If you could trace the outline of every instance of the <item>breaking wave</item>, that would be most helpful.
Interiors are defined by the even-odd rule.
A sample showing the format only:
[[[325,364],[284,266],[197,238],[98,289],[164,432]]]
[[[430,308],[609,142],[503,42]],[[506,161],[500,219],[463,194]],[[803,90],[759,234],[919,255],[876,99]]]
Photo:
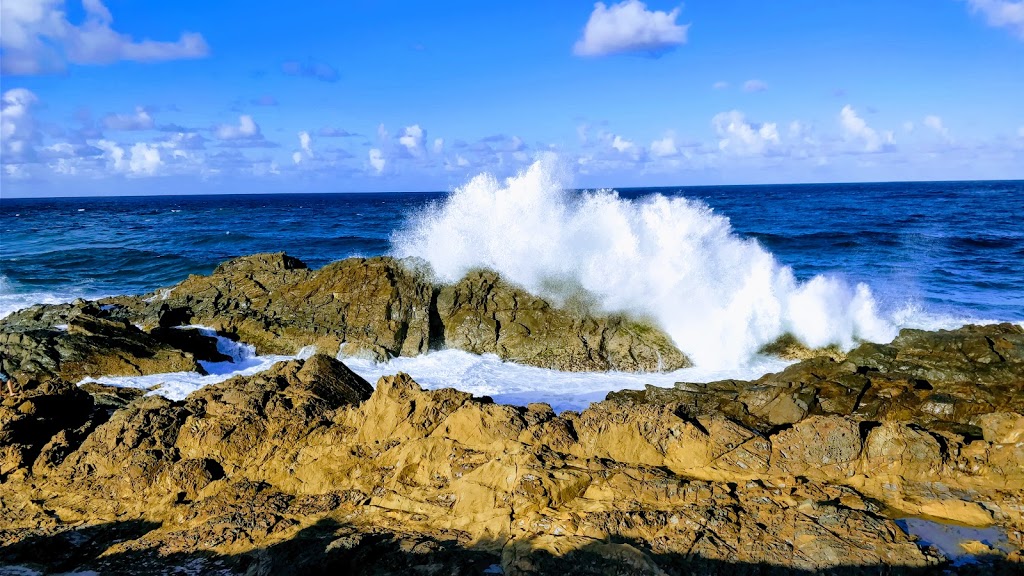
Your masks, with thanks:
[[[477,176],[444,199],[420,211],[392,239],[396,256],[425,259],[441,281],[455,282],[471,269],[489,268],[528,290],[558,301],[579,297],[605,312],[622,312],[649,319],[664,329],[698,366],[714,369],[749,362],[760,348],[788,332],[812,348],[834,344],[850,348],[857,340],[888,341],[896,335],[896,323],[881,316],[870,288],[864,284],[851,285],[834,276],[820,275],[802,282],[756,240],[737,236],[727,219],[700,201],[657,194],[637,200],[622,199],[615,191],[573,192],[556,159],[546,156],[512,178],[501,181],[487,174]]]

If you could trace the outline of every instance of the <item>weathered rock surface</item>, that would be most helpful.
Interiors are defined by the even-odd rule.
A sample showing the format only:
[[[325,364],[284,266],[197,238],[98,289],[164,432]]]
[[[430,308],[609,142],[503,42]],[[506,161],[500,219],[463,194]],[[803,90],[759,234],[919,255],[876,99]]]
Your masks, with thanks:
[[[0,563],[41,570],[158,573],[180,568],[229,574],[351,573],[356,574],[649,574],[932,573],[1019,574],[1021,555],[985,544],[981,565],[950,566],[936,551],[918,546],[893,520],[914,515],[1004,529],[1012,546],[1024,545],[1024,443],[1020,442],[1023,332],[1016,326],[993,326],[927,334],[908,331],[889,346],[863,346],[842,363],[818,357],[757,381],[618,393],[580,413],[555,414],[547,405],[503,406],[451,389],[424,391],[406,374],[383,378],[372,388],[335,359],[324,355],[278,364],[271,371],[206,387],[178,403],[151,396],[132,399],[103,419],[0,482]],[[956,408],[936,415],[928,395],[945,393]],[[42,403],[32,427],[50,433]]]
[[[659,370],[670,371],[689,366],[689,361],[672,343],[666,335],[652,327],[617,316],[602,317],[556,309],[549,303],[505,282],[494,272],[472,272],[455,285],[442,288],[435,304],[444,330],[444,341],[447,346],[479,354],[493,353],[505,359],[529,365],[573,371],[594,371],[617,370],[633,372]]]
[[[180,402],[94,383],[74,385],[87,376],[147,374],[202,369],[197,361],[224,361],[214,339],[182,325],[203,324],[256,345],[261,352],[293,352],[306,345],[385,358],[447,346],[559,369],[647,371],[683,367],[688,362],[661,331],[621,318],[556,307],[483,270],[445,287],[389,258],[345,260],[316,271],[281,253],[243,257],[146,299],[129,297],[26,309],[0,321],[0,574],[40,572],[286,574],[565,574],[1020,573],[1024,540],[1024,328],[1009,324],[933,332],[905,330],[891,344],[864,344],[846,354],[809,351],[783,338],[774,345],[777,353],[807,357],[803,361],[752,382],[728,381],[619,392],[583,411],[556,415],[548,405],[506,406],[451,389],[426,391],[405,374],[382,378],[373,388],[331,355],[279,363],[268,371],[203,388]],[[905,534],[894,521],[907,515],[1004,530],[1008,542],[965,542],[982,563],[956,566]]]
[[[174,287],[157,291],[147,298],[121,297],[103,301],[118,308],[110,313],[151,328],[166,318],[162,325],[204,324],[255,346],[260,353],[292,354],[307,344],[333,354],[342,344],[345,355],[367,355],[378,360],[399,356],[413,356],[444,347],[494,355],[525,364],[570,371],[615,370],[646,372],[677,369],[690,363],[663,332],[649,325],[619,317],[561,309],[506,282],[491,272],[474,272],[453,286],[434,285],[425,275],[392,258],[346,259],[313,271],[297,259],[278,253],[242,257],[223,264],[208,276],[192,276]]]
[[[12,391],[31,389],[41,381],[54,378],[75,382],[87,376],[126,376],[181,371],[203,371],[194,355],[159,338],[160,332],[148,334],[125,320],[113,318],[91,303],[77,300],[75,304],[54,306],[35,306],[15,313],[0,321],[0,372]]]

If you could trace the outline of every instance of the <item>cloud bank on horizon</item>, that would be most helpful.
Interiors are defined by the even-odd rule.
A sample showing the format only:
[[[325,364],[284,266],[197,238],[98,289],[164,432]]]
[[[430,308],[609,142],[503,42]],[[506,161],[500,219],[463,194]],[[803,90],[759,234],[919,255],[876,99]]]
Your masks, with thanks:
[[[289,6],[287,11],[231,0],[191,7],[92,0],[4,0],[0,5],[0,176],[4,196],[156,193],[447,190],[478,171],[510,176],[541,154],[556,153],[582,187],[619,186],[1024,177],[1024,0],[871,0],[802,13],[761,2],[673,4],[662,0],[547,3],[531,0],[512,6],[479,5],[458,12],[405,4]]]

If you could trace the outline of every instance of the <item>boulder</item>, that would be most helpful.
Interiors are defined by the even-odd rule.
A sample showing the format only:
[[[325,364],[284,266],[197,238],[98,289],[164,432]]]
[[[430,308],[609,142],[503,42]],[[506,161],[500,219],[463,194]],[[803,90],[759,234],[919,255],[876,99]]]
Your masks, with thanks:
[[[454,285],[441,288],[436,304],[446,346],[479,354],[492,353],[504,359],[520,363],[566,371],[598,371],[617,370],[631,372],[671,371],[689,366],[689,361],[672,343],[666,335],[652,326],[620,316],[596,316],[589,313],[561,309],[506,282],[493,272],[474,271]]]

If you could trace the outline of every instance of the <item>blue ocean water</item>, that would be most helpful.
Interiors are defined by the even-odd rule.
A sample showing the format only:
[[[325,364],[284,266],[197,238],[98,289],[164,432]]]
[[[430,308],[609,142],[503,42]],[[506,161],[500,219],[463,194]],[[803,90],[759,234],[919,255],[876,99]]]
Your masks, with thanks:
[[[695,187],[618,190],[620,199],[639,202],[653,195],[688,198],[705,203],[715,215],[727,216],[737,237],[755,239],[781,263],[790,267],[799,281],[823,273],[870,287],[882,311],[910,308],[938,317],[1018,321],[1024,318],[1024,181],[946,182]],[[178,282],[189,274],[207,274],[223,261],[236,256],[265,251],[284,251],[316,267],[351,255],[369,256],[390,253],[394,231],[403,229],[425,206],[445,201],[446,193],[392,193],[388,194],[310,194],[0,199],[0,315],[35,302],[126,293],[141,293]]]

